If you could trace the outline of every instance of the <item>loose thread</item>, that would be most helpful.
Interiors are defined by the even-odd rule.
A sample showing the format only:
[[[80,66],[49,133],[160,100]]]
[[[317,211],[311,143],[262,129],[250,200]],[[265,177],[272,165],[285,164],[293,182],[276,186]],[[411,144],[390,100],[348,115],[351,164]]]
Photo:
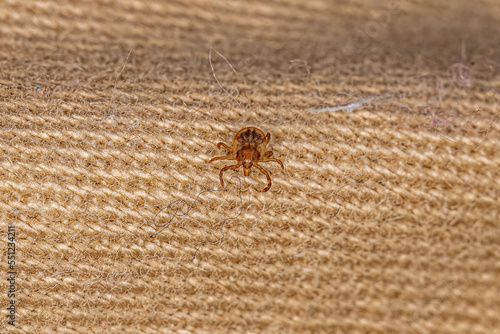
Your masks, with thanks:
[[[235,97],[226,90],[222,85],[216,76],[214,68],[212,62],[212,50],[216,52],[221,58],[223,58],[230,67],[235,74],[237,72],[236,71],[229,61],[220,53],[216,50],[212,48],[210,48],[209,55],[209,62],[212,72],[212,74],[214,78],[222,90],[230,97],[235,101],[240,108],[242,108],[241,104],[237,101]]]
[[[345,187],[356,184],[362,181],[360,180],[357,181],[349,184],[347,184],[339,188],[336,192],[334,196],[334,202],[339,205],[339,207],[335,214],[330,216],[329,220],[335,217],[336,217],[340,210],[342,206],[339,202],[337,202],[336,198],[341,189],[343,189]]]
[[[373,101],[392,96],[390,94],[386,94],[384,95],[374,96],[372,97],[361,99],[358,101],[341,106],[335,107],[330,107],[318,109],[309,109],[310,114],[311,113],[315,113],[334,112],[340,111],[347,112],[352,112],[361,108],[365,105],[370,103]]]
[[[126,58],[123,66],[121,70],[117,76],[115,80],[115,84],[113,90],[111,98],[111,102],[115,107],[114,98],[115,94],[118,82],[118,81],[120,77],[124,71],[126,67],[128,60],[131,54],[131,51],[129,51],[129,53]],[[116,106],[114,109],[115,113],[116,111]]]
[[[217,190],[216,189],[201,191],[190,205],[184,200],[180,199],[176,200],[158,211],[154,217],[152,225],[155,230],[154,234],[149,237],[154,238],[157,236],[164,230],[169,227],[176,217],[187,217],[202,194],[221,192],[227,190],[235,177],[237,180],[237,188],[240,205],[240,210],[236,216],[232,217],[228,217],[223,220],[220,230],[221,237],[215,240],[206,239],[201,242],[194,253],[193,260],[194,261],[199,250],[206,242],[215,244],[220,242],[225,236],[223,229],[228,220],[233,220],[239,217],[243,210],[243,204],[241,192],[242,187],[241,180],[237,175],[230,178],[227,184],[223,189]],[[159,214],[165,210],[167,211],[169,218],[165,224],[159,224],[156,220]],[[182,209],[182,203],[188,208],[184,211]]]

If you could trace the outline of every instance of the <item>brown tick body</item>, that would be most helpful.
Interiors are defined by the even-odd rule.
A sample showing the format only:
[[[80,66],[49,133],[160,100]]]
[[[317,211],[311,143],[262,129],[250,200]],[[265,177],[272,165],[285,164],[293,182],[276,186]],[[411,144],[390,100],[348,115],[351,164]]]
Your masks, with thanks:
[[[270,134],[265,135],[262,131],[254,127],[248,127],[240,130],[234,138],[232,148],[221,142],[216,145],[220,149],[222,147],[226,148],[230,153],[226,156],[216,157],[210,160],[209,163],[218,160],[236,160],[237,164],[224,167],[220,172],[220,180],[223,188],[224,187],[223,174],[226,170],[232,169],[236,169],[243,165],[244,175],[249,177],[252,167],[256,167],[260,171],[265,174],[269,185],[261,191],[265,192],[269,190],[272,184],[271,179],[267,171],[262,168],[258,163],[263,162],[269,162],[273,161],[279,163],[284,170],[283,164],[279,159],[270,158],[274,152],[265,150],[270,138]]]

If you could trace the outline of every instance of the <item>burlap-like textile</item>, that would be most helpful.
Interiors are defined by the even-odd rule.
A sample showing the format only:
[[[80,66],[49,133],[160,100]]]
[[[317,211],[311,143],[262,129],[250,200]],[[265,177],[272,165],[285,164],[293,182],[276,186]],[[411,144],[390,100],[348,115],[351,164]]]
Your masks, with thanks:
[[[2,263],[0,332],[34,333],[500,333],[500,94],[500,6],[498,1],[331,1],[327,0],[253,1],[45,1],[13,0],[0,3],[0,215]],[[269,147],[285,165],[284,171],[275,163],[262,163],[274,182],[269,192],[261,193],[268,181],[255,167],[248,178],[240,170],[225,172],[226,183],[236,174],[226,191],[220,191],[219,170],[232,161],[207,162],[213,157],[227,154],[215,144],[231,142],[237,130],[252,125],[272,134]],[[8,297],[7,225],[15,226],[15,298]],[[8,324],[7,307],[13,299],[17,306],[15,327]],[[179,214],[165,229],[170,214]]]

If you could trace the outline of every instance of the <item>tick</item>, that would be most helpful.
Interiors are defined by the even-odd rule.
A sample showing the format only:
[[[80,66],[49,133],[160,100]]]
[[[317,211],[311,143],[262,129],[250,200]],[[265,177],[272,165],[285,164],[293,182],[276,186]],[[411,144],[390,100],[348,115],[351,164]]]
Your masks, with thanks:
[[[253,166],[266,175],[268,183],[267,187],[262,190],[263,193],[269,190],[272,184],[270,176],[267,171],[262,168],[259,164],[261,162],[276,162],[280,164],[282,169],[285,169],[283,164],[280,160],[273,158],[269,158],[273,155],[273,151],[266,151],[266,146],[269,142],[270,138],[270,133],[264,134],[264,132],[254,127],[247,127],[242,129],[235,135],[232,148],[222,142],[216,144],[219,150],[222,146],[229,151],[228,155],[219,157],[212,158],[209,163],[219,160],[236,160],[237,164],[224,167],[220,171],[220,179],[222,187],[224,188],[223,173],[227,170],[232,169],[236,169],[243,165],[244,176],[249,176]]]

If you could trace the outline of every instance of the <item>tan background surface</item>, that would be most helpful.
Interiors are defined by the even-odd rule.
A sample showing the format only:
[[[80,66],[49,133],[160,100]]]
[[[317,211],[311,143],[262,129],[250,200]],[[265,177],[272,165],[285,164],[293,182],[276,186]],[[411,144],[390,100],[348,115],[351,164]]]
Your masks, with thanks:
[[[500,117],[500,6],[498,1],[403,1],[389,11],[389,1],[226,1],[36,1],[14,0],[0,3],[0,223],[3,240],[9,223],[17,226],[17,328],[6,325],[7,285],[2,273],[0,301],[2,307],[0,331],[35,333],[344,333],[500,333]],[[270,148],[287,165],[283,172],[277,164],[264,164],[275,182],[268,193],[257,193],[252,187],[265,187],[264,175],[254,172],[242,181],[242,215],[226,222],[223,241],[214,245],[206,242],[193,257],[202,240],[219,238],[222,221],[239,212],[237,187],[200,196],[187,217],[177,220],[151,240],[153,215],[177,198],[192,203],[201,190],[220,189],[218,171],[225,163],[206,164],[209,159],[225,152],[215,149],[218,141],[230,143],[237,130],[254,125],[271,134]],[[310,113],[310,109],[345,106],[336,112]],[[6,273],[6,240],[2,241],[2,272]],[[212,70],[208,61],[211,48],[223,55],[234,68],[212,50]],[[166,223],[167,215],[159,214],[159,222]],[[214,73],[228,94],[217,84]]]

